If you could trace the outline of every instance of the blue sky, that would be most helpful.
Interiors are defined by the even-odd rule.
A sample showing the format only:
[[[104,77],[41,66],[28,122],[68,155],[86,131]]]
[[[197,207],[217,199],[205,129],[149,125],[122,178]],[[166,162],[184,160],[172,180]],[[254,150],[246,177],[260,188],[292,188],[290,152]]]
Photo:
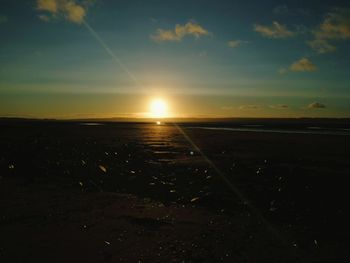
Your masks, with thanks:
[[[71,117],[79,116],[140,116],[148,110],[148,101],[154,97],[162,97],[168,100],[171,116],[296,117],[350,117],[350,75],[350,5],[345,1],[151,1],[111,1],[107,0],[85,1],[61,0],[40,0],[36,1],[2,0],[0,12],[0,116]]]

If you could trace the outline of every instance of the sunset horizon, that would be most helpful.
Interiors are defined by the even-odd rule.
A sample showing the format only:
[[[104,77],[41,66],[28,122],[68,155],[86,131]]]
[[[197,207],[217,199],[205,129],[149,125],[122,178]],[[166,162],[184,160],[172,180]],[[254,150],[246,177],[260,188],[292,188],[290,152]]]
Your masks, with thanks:
[[[349,155],[350,139],[350,0],[243,0],[0,0],[0,263],[28,262],[77,263],[101,262],[266,263],[350,263]]]
[[[282,4],[271,2],[262,4],[252,1],[237,4],[224,1],[217,5],[209,1],[203,3],[199,11],[195,1],[190,1],[183,11],[181,3],[165,3],[153,1],[144,6],[137,1],[132,1],[128,4],[107,1],[35,0],[20,4],[15,1],[4,1],[0,16],[0,32],[5,40],[1,42],[0,101],[0,116],[47,118],[78,118],[82,115],[101,118],[130,116],[138,118],[148,116],[151,98],[165,98],[169,105],[168,114],[172,117],[272,117],[283,118],[314,117],[338,118],[350,117],[349,65],[350,25],[348,18],[350,8],[341,1],[320,1],[316,7],[310,2],[301,7],[289,1]],[[253,3],[261,8],[259,13],[249,7]]]

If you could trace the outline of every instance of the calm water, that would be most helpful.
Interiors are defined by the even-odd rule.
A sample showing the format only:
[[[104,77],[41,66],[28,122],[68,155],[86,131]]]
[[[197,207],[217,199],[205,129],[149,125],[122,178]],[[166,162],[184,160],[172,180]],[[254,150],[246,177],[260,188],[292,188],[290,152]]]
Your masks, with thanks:
[[[198,129],[217,130],[236,131],[241,132],[259,132],[276,133],[299,134],[306,134],[329,135],[336,135],[349,136],[350,134],[350,129],[344,128],[332,128],[312,127],[308,127],[305,129],[282,129],[265,127],[262,125],[257,125],[253,127],[252,125],[245,125],[241,127],[189,127],[192,128]]]

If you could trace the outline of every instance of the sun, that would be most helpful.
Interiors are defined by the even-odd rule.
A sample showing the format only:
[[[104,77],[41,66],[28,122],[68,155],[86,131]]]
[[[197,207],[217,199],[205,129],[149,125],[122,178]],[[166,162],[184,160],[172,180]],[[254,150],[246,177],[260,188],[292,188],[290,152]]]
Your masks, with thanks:
[[[168,106],[165,100],[161,99],[155,99],[151,101],[150,106],[150,116],[153,118],[162,118],[167,117]]]

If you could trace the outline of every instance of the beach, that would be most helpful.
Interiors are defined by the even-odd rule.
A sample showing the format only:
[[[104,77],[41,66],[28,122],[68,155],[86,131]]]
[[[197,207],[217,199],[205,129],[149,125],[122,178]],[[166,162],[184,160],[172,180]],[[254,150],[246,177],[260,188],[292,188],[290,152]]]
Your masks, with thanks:
[[[1,120],[0,141],[0,262],[225,262],[350,262],[350,254],[348,250],[350,236],[347,179],[350,173],[348,153],[350,145],[350,136],[330,133],[280,132],[258,131],[256,124],[248,124],[252,130],[233,130],[229,124],[167,123],[131,123],[72,121],[31,121]],[[300,131],[300,127],[292,123],[287,128]],[[272,129],[285,129],[278,122]],[[318,131],[313,123],[305,125]]]

